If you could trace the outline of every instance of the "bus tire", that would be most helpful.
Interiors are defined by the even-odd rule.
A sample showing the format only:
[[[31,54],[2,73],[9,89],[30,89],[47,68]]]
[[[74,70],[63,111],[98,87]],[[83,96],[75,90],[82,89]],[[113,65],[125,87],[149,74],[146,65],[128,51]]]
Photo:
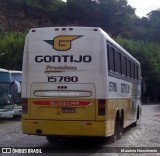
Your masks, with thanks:
[[[116,138],[118,140],[120,140],[122,136],[122,132],[123,128],[122,127],[122,123],[121,119],[119,120],[117,120],[117,125]]]
[[[111,142],[115,142],[116,140],[120,140],[122,136],[122,132],[123,128],[122,126],[122,122],[117,114],[116,118],[115,123],[114,133],[112,137],[111,135]]]

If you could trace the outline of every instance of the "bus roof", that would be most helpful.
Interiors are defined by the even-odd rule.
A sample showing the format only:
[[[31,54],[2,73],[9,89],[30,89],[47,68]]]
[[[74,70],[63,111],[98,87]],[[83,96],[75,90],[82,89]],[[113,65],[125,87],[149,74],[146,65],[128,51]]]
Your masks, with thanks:
[[[22,71],[10,70],[8,71],[11,73],[20,73],[21,75]]]
[[[10,72],[8,70],[0,68],[0,72]]]

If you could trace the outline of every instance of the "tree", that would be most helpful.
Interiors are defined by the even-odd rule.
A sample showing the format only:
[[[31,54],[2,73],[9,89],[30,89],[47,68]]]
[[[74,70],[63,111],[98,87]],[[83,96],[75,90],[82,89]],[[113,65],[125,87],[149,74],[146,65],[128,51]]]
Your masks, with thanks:
[[[150,33],[152,34],[152,37],[154,41],[160,42],[160,9],[152,11],[146,15],[148,15],[148,17],[150,25],[151,31]]]
[[[69,23],[74,25],[89,26],[95,26],[100,27],[106,31],[111,33],[113,35],[118,35],[119,33],[124,34],[126,34],[126,30],[132,22],[132,19],[135,18],[135,11],[132,7],[128,5],[126,0],[77,0],[68,0],[67,3],[67,7],[68,13],[67,11],[68,17],[68,21],[72,23]]]
[[[22,57],[23,53],[24,45],[25,34],[19,33],[0,33],[0,51],[1,53],[5,53],[5,55],[1,56],[0,59],[1,59],[0,63],[0,67],[2,68],[9,69],[22,70]]]

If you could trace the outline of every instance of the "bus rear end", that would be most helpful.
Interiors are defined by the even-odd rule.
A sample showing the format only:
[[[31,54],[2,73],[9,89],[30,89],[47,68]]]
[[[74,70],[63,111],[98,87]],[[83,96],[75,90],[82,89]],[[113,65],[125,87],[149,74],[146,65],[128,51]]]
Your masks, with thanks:
[[[105,100],[101,99],[106,95],[104,88],[105,76],[104,70],[106,66],[105,61],[106,57],[104,53],[105,45],[104,39],[101,34],[101,29],[98,28],[60,27],[58,28],[39,28],[31,29],[26,38],[23,62],[22,85],[23,110],[22,117],[22,127],[23,133],[36,135],[55,136],[105,136],[106,133],[104,121],[105,115]]]

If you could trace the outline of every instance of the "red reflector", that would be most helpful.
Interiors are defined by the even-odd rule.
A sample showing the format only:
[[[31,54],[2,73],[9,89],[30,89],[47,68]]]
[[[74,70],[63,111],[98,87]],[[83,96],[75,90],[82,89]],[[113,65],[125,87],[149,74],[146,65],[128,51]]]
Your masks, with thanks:
[[[107,100],[103,99],[99,99],[98,102],[98,115],[100,116],[104,116],[105,114],[105,101]]]
[[[22,112],[23,114],[27,114],[28,112],[28,99],[24,98],[22,100]]]
[[[92,123],[86,123],[86,125],[92,125]]]
[[[35,105],[40,105],[44,106],[42,105],[47,106],[89,106],[94,104],[90,102],[76,101],[33,101],[32,103]]]

